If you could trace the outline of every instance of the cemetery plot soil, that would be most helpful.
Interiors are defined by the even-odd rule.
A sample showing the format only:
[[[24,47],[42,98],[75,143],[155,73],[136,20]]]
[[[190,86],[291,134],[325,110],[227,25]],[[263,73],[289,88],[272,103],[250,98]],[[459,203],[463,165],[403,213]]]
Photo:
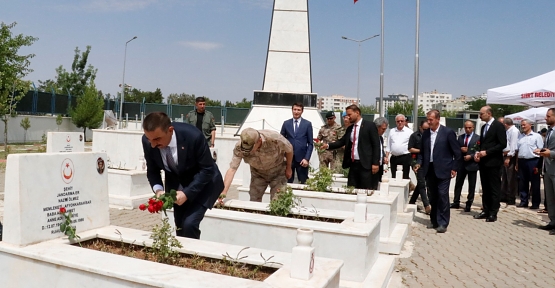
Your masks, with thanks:
[[[230,276],[259,281],[263,281],[278,269],[276,268],[266,267],[240,263],[233,263],[235,259],[227,260],[216,259],[182,253],[171,265]],[[82,247],[89,249],[140,259],[156,262],[156,256],[151,253],[149,248],[144,246],[124,243],[100,238],[93,239],[81,242]],[[72,245],[79,247],[79,244]]]
[[[340,219],[321,217],[317,216],[317,212],[312,212],[316,215],[312,216],[295,214],[289,214],[285,217],[291,218],[308,220],[324,222],[335,223],[341,223],[345,221],[345,219]],[[266,211],[255,210],[230,207],[216,206],[213,208],[216,208],[224,210],[230,210],[234,211],[252,213],[257,214],[268,215],[272,216],[281,217],[282,216],[273,215]]]

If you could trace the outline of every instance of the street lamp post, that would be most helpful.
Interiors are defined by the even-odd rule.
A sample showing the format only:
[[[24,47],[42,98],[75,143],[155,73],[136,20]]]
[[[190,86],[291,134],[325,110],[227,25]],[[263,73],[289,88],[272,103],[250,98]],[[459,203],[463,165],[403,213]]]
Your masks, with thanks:
[[[418,97],[419,75],[419,30],[420,18],[419,20],[420,14],[420,0],[416,0],[416,29],[415,52],[415,60],[414,83],[414,88],[413,118],[413,130],[416,131],[419,129],[417,124],[418,122]]]
[[[362,40],[349,39],[351,38],[349,38],[344,36],[340,37],[345,40],[348,40],[359,43],[358,44],[358,67],[357,86],[357,105],[360,105],[359,88],[360,90],[360,53],[361,43],[363,42],[379,36],[381,35],[377,34],[373,36]]]
[[[137,36],[134,36],[133,38],[129,40],[125,43],[124,62],[123,70],[122,89],[121,96],[119,116],[120,120],[120,127],[118,128],[122,129],[123,127],[123,115],[122,115],[124,99],[125,91],[125,74],[126,60],[126,56],[127,44],[137,38]]]

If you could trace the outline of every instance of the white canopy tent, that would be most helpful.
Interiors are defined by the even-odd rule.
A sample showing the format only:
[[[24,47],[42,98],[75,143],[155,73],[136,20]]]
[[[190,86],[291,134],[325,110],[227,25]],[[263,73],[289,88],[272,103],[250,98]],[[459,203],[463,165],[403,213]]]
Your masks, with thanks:
[[[527,110],[508,115],[507,115],[503,117],[512,119],[515,124],[520,124],[520,120],[527,119],[536,123],[540,123],[541,124],[545,123],[545,116],[549,108],[547,107],[534,107],[536,108],[531,108]]]
[[[555,70],[536,77],[509,85],[490,89],[487,92],[487,104],[493,104],[518,105],[524,105],[536,107],[555,107]]]

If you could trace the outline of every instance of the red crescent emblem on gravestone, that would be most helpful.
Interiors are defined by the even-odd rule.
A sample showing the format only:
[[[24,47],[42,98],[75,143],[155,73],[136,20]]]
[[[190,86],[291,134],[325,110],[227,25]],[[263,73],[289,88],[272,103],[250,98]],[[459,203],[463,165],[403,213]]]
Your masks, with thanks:
[[[62,179],[64,183],[68,184],[73,180],[74,174],[74,166],[72,161],[68,158],[67,158],[62,162],[61,169]]]
[[[314,251],[311,256],[310,266],[309,269],[309,273],[313,273],[314,267]]]
[[[70,135],[68,135],[66,141],[69,142],[71,141],[71,139]]]

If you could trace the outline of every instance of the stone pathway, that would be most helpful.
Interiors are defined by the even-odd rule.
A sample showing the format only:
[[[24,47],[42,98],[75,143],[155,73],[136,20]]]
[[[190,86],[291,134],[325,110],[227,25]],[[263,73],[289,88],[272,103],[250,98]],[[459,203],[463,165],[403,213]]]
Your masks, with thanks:
[[[509,287],[555,287],[555,236],[551,236],[545,231],[536,228],[548,217],[544,214],[537,214],[535,210],[511,207],[502,209],[499,213],[497,223],[487,223],[483,220],[476,220],[471,217],[479,212],[479,206],[474,206],[472,212],[464,213],[462,209],[451,211],[451,222],[446,234],[437,234],[435,230],[426,228],[429,224],[428,215],[417,213],[403,252],[398,258],[390,287],[470,287],[500,288]],[[110,221],[114,225],[149,231],[161,220],[161,214],[152,214],[137,210],[110,209]],[[0,222],[3,217],[4,182],[5,174],[0,172]],[[237,199],[237,187],[231,187],[228,197]],[[481,204],[481,199],[478,195],[475,204]]]

